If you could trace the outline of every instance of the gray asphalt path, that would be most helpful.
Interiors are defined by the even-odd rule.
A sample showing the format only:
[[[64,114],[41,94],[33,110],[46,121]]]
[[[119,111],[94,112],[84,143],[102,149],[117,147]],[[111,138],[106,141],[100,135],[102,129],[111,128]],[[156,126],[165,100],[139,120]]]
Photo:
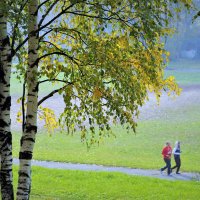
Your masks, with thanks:
[[[146,176],[151,177],[163,179],[174,180],[179,180],[188,181],[192,180],[196,181],[200,181],[200,174],[198,173],[190,173],[182,172],[182,173],[178,175],[174,173],[173,174],[169,176],[164,173],[164,171],[162,175],[159,170],[151,170],[141,169],[137,169],[122,167],[112,167],[99,165],[91,164],[80,164],[66,163],[50,161],[44,161],[32,160],[32,164],[33,166],[37,166],[54,169],[59,169],[74,170],[93,171],[100,171],[115,172],[119,172],[124,173],[130,175]],[[13,159],[13,163],[17,165],[19,164],[19,160],[17,159]]]

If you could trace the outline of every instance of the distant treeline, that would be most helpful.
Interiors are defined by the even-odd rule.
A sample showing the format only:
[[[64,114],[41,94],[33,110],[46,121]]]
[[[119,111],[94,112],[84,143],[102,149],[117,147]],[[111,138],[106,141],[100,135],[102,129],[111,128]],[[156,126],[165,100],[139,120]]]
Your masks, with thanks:
[[[170,24],[176,28],[176,30],[175,34],[171,37],[166,38],[166,47],[169,52],[170,50],[170,59],[172,60],[176,60],[184,58],[189,59],[200,59],[200,17],[198,18],[193,22],[192,21],[193,18],[196,12],[194,11],[189,12],[185,10],[178,14],[178,19],[176,19]],[[200,11],[200,1],[198,0],[194,0],[194,2],[197,8],[197,10],[199,9]]]

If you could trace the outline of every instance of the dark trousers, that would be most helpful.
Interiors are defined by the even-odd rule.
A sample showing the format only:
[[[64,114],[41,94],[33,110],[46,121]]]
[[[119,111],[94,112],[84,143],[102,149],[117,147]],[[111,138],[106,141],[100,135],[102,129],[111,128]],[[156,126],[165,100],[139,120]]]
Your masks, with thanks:
[[[168,176],[171,172],[171,159],[164,158],[164,160],[166,164],[166,166],[162,168],[161,169],[162,172],[164,170],[167,169],[167,171]]]
[[[170,169],[173,169],[177,168],[176,171],[176,173],[178,173],[180,168],[181,164],[180,156],[178,155],[174,155],[174,158],[176,165]]]

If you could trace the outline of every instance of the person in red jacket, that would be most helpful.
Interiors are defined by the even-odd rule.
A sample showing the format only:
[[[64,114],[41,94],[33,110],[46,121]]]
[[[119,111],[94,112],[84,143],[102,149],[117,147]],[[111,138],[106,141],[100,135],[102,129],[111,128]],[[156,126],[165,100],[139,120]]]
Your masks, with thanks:
[[[171,161],[172,149],[170,145],[170,142],[166,142],[166,145],[163,147],[162,152],[163,157],[164,161],[166,164],[167,165],[160,169],[161,174],[166,168],[167,170],[167,174],[170,175],[171,171]]]

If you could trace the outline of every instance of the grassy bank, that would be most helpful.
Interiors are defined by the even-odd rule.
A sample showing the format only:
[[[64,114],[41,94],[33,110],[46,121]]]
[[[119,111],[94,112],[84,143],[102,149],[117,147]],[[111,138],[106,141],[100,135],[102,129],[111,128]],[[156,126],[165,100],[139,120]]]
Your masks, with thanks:
[[[119,173],[95,172],[70,171],[66,170],[54,170],[41,168],[37,167],[33,167],[32,179],[32,183],[31,200],[64,200],[68,199],[73,200],[130,200],[134,199],[141,200],[165,200],[170,199],[195,200],[199,199],[199,194],[200,182],[190,181],[170,181],[151,178],[135,176],[130,176]],[[14,177],[17,178],[17,169],[15,166],[14,171]],[[16,187],[16,178],[15,180],[15,189]]]

